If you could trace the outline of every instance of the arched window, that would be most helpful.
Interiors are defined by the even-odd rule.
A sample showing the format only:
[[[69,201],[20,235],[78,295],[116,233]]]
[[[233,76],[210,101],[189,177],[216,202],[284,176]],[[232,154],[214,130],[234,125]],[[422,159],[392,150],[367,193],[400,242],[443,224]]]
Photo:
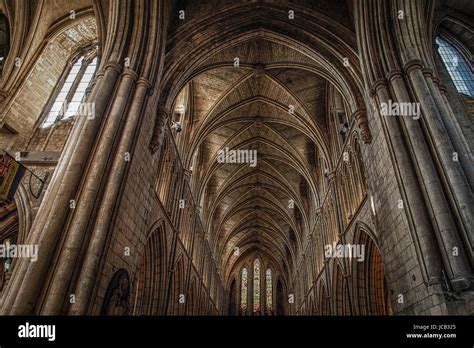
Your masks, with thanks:
[[[254,264],[254,272],[253,293],[253,310],[255,313],[259,313],[260,311],[260,263],[259,259],[255,259]]]
[[[270,269],[266,269],[266,306],[267,314],[271,314],[273,311],[273,298],[272,279],[272,273]]]
[[[438,45],[438,51],[445,65],[458,92],[465,94],[471,97],[474,97],[474,78],[472,69],[470,66],[456,48],[447,41],[438,36],[435,41]]]
[[[87,116],[93,116],[94,110],[92,105],[83,104],[83,99],[87,88],[92,80],[96,70],[97,64],[97,56],[91,60],[85,60],[85,56],[82,56],[74,63],[60,87],[59,92],[55,97],[53,102],[49,104],[51,106],[47,110],[47,115],[41,127],[45,128],[50,126],[59,120],[69,118],[76,115]]]
[[[3,67],[10,48],[10,38],[9,27],[7,19],[5,15],[1,14],[0,15],[0,77],[2,74]]]
[[[243,268],[241,275],[241,310],[244,315],[247,310],[248,306],[248,272],[247,268]]]

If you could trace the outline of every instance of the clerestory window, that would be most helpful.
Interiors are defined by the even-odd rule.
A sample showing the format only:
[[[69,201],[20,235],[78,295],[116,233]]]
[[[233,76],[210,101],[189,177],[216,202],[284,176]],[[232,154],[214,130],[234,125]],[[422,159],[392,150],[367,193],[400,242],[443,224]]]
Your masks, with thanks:
[[[95,74],[97,66],[97,57],[87,60],[82,56],[73,64],[62,83],[56,90],[57,94],[47,111],[47,115],[41,126],[43,128],[49,127],[59,120],[69,118],[77,115],[86,116],[91,116],[94,112],[94,105],[89,105],[83,102],[86,91]]]
[[[465,94],[471,97],[474,97],[474,79],[473,72],[469,64],[453,45],[439,36],[435,39],[438,46],[438,51],[443,61],[458,92]]]

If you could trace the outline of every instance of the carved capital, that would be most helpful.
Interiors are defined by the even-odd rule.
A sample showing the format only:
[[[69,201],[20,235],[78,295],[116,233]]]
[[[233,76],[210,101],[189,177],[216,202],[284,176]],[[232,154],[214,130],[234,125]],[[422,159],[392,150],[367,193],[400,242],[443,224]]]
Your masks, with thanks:
[[[150,81],[148,79],[141,77],[140,77],[137,82],[137,86],[142,86],[148,91],[150,91],[152,89],[152,85]]]
[[[421,70],[423,71],[424,66],[422,61],[418,59],[413,59],[409,61],[404,65],[404,70],[408,76],[412,71],[417,70]]]
[[[422,71],[425,77],[435,79],[433,72],[433,70],[429,68],[424,67]]]
[[[403,71],[398,69],[394,69],[396,70],[393,70],[388,73],[387,74],[387,80],[391,83],[393,83],[394,80],[403,78]]]
[[[387,80],[384,78],[380,78],[376,80],[375,80],[372,85],[370,89],[372,96],[375,96],[379,88],[386,88],[387,86]],[[358,112],[357,110],[356,113]]]

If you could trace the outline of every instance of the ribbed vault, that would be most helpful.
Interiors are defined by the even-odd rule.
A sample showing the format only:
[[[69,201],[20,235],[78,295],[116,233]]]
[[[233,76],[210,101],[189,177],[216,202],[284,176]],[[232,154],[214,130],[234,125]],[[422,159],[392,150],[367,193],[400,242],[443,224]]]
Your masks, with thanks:
[[[328,137],[328,104],[330,88],[339,91],[349,112],[354,113],[364,109],[360,91],[361,81],[357,65],[347,67],[343,65],[344,57],[356,62],[355,43],[352,31],[326,14],[305,11],[297,5],[298,21],[287,23],[287,9],[275,4],[266,3],[264,9],[257,3],[222,6],[189,21],[172,23],[176,26],[175,35],[168,38],[163,93],[163,108],[171,110],[170,121],[178,122],[182,131],[176,134],[176,142],[184,166],[191,171],[191,184],[195,201],[199,204],[206,235],[225,284],[232,273],[238,271],[243,259],[252,253],[263,255],[272,262],[288,283],[302,254],[303,246],[316,220],[316,210],[322,203],[324,174],[335,160]],[[248,163],[219,163],[219,154],[226,149],[235,150],[256,150],[258,165],[252,166]],[[228,16],[228,21],[214,22],[213,15]],[[199,26],[199,33],[193,30]]]
[[[326,96],[328,81],[314,72],[310,72],[291,64],[303,59],[298,53],[278,44],[257,38],[229,48],[212,57],[204,64],[207,68],[193,78],[185,87],[175,102],[173,119],[179,121],[184,131],[175,135],[185,165],[191,169],[195,196],[202,208],[201,212],[206,234],[220,267],[228,275],[245,255],[258,252],[274,262],[288,278],[300,252],[304,236],[308,233],[314,219],[314,211],[321,199],[315,169],[318,156],[328,157],[325,134],[326,124]],[[219,153],[227,148],[233,150],[243,149],[256,150],[258,163],[253,167],[248,163],[222,163],[218,161]],[[219,62],[228,62],[230,57],[239,57],[239,66],[222,66]]]

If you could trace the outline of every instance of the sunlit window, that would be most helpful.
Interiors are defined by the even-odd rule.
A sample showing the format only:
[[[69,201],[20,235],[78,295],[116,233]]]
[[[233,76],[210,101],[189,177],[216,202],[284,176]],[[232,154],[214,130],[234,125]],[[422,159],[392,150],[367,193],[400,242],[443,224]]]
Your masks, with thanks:
[[[75,116],[79,109],[80,105],[83,100],[86,90],[93,78],[96,68],[97,62],[97,58],[94,58],[87,66],[78,85],[70,102],[70,104],[65,114],[64,118]]]
[[[268,313],[271,313],[273,309],[273,301],[272,282],[272,273],[270,269],[267,269],[266,274],[266,308]]]
[[[242,269],[241,280],[241,308],[243,314],[247,311],[248,305],[248,272],[247,268]]]
[[[257,258],[254,262],[254,268],[253,297],[253,311],[257,313],[258,312],[260,312],[260,262]]]
[[[448,42],[440,37],[436,37],[436,42],[438,45],[438,51],[445,65],[458,92],[474,97],[474,79],[473,72],[469,65],[457,49]]]
[[[85,65],[83,56],[74,63],[62,85],[61,88],[49,110],[46,118],[42,125],[43,128],[49,127],[57,121],[61,119],[66,119],[77,115],[80,113],[91,113],[91,107],[83,104],[83,99],[87,88],[92,80],[96,70],[97,64],[97,57]]]

